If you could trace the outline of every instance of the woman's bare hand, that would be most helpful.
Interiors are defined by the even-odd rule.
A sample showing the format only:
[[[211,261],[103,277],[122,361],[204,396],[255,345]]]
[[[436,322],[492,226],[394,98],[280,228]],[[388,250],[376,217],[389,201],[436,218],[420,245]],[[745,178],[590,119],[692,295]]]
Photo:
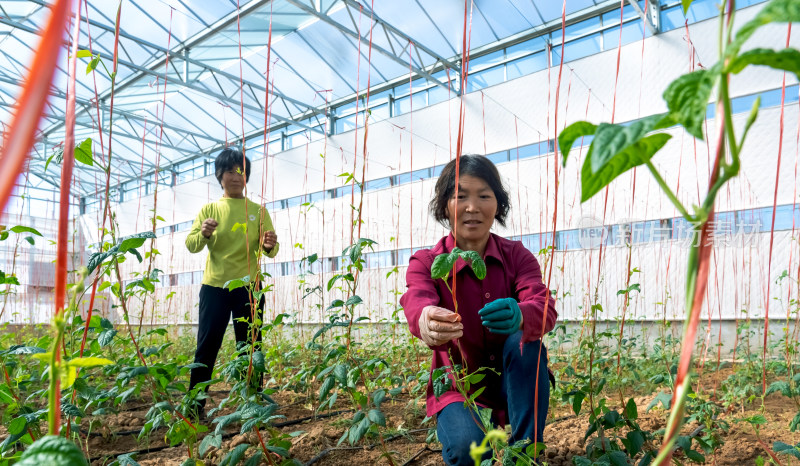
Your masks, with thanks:
[[[262,241],[262,246],[265,251],[269,251],[273,249],[277,243],[277,235],[274,231],[270,230],[263,233],[261,241]]]
[[[200,233],[206,238],[210,238],[213,233],[218,225],[217,221],[212,218],[207,218],[202,222]]]
[[[436,306],[426,306],[421,313],[419,320],[420,331],[422,340],[430,347],[438,346],[463,336],[463,325],[459,315],[447,309]]]

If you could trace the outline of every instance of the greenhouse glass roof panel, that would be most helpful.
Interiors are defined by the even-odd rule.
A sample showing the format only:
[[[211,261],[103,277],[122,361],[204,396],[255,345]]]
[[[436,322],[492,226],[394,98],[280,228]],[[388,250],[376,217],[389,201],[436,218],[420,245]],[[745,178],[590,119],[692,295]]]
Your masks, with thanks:
[[[78,59],[76,129],[79,138],[92,137],[99,152],[97,129],[101,123],[106,140],[109,124],[113,119],[115,158],[119,164],[119,183],[146,176],[159,158],[162,166],[212,154],[228,143],[263,134],[279,125],[304,130],[324,124],[326,94],[335,105],[351,103],[357,91],[363,93],[369,84],[387,89],[413,78],[415,89],[437,84],[446,87],[442,67],[449,67],[451,76],[457,76],[464,20],[464,3],[460,0],[413,0],[391,1],[349,0],[242,0],[238,8],[236,0],[122,0],[118,61],[113,118],[109,118],[111,80],[101,65],[94,74],[86,74],[87,58]],[[39,30],[46,22],[52,0],[13,0],[0,3],[0,119],[5,126],[12,118],[15,100],[38,41]],[[472,7],[470,47],[474,49],[536,28],[561,17],[561,3],[542,0],[475,0]],[[68,59],[64,53],[58,63],[51,99],[40,127],[42,139],[33,154],[32,169],[49,181],[59,172],[51,166],[45,174],[44,165],[53,147],[63,141]],[[118,1],[94,1],[83,9],[79,47],[99,53],[106,67],[111,68]],[[600,0],[569,0],[567,14],[598,6]],[[94,180],[99,168],[78,166],[81,180]],[[272,23],[272,51],[267,75],[267,45]],[[88,194],[95,192],[94,181],[77,189]],[[271,115],[267,129],[263,126],[267,110]],[[267,99],[267,88],[274,92]]]

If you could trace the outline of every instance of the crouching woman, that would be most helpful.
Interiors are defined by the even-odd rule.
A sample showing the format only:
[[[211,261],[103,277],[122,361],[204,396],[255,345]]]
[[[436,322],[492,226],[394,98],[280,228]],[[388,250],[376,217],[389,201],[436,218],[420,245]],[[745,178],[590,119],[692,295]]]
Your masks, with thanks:
[[[509,196],[493,163],[483,156],[465,155],[460,158],[456,191],[456,159],[447,164],[438,179],[430,208],[433,217],[451,231],[432,248],[418,251],[411,257],[406,277],[408,288],[401,300],[411,333],[428,345],[433,351],[432,370],[453,364],[464,365],[470,373],[484,367],[494,369],[497,373],[486,370],[484,380],[471,386],[471,392],[485,388],[475,401],[480,409],[491,409],[493,422],[503,425],[510,421],[512,429],[510,441],[541,442],[549,404],[549,378],[546,347],[540,342],[543,335],[554,328],[557,316],[553,299],[544,283],[538,262],[522,243],[505,239],[490,232],[494,222],[504,225],[510,208]],[[443,458],[448,465],[472,465],[469,450],[471,442],[480,443],[484,436],[478,415],[466,406],[463,395],[453,388],[436,398],[431,379],[427,388],[427,416],[436,416],[438,437],[443,447]],[[485,279],[479,280],[465,261],[459,259],[456,264],[454,278],[448,277],[450,288],[456,291],[458,310],[456,315],[454,299],[443,279],[431,279],[431,267],[436,255],[451,252],[454,247],[477,252],[485,261],[487,272]]]

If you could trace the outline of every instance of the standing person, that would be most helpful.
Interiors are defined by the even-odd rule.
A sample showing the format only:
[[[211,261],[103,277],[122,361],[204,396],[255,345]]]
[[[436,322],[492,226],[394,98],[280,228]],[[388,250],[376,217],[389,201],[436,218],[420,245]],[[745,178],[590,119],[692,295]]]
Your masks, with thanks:
[[[543,281],[538,261],[520,242],[508,240],[489,232],[495,220],[503,226],[510,208],[509,196],[493,163],[483,156],[465,155],[460,158],[458,192],[456,197],[456,159],[446,165],[437,181],[430,209],[435,219],[451,231],[432,248],[418,251],[411,257],[406,277],[408,289],[401,300],[411,333],[425,342],[433,351],[432,369],[465,363],[468,371],[473,372],[482,367],[492,368],[498,372],[484,371],[484,379],[471,387],[472,393],[484,386],[484,392],[475,400],[480,409],[492,408],[493,421],[502,424],[509,420],[512,427],[511,442],[523,440],[541,443],[549,402],[547,351],[541,341],[542,336],[554,328],[557,316],[553,299]],[[436,399],[431,378],[427,388],[427,416],[436,416],[438,437],[443,446],[442,455],[447,465],[472,465],[469,451],[471,442],[480,443],[484,435],[477,415],[465,406],[464,397],[453,388]],[[459,259],[455,267],[455,284],[449,279],[457,295],[458,315],[455,311],[454,299],[443,280],[431,278],[431,266],[436,256],[456,248],[478,252],[485,262],[487,270],[485,280],[479,280],[465,261]]]
[[[230,291],[223,286],[227,281],[248,276],[254,279],[258,272],[258,260],[261,253],[271,258],[277,254],[279,246],[270,216],[265,208],[245,197],[244,192],[251,170],[251,163],[238,149],[226,148],[215,158],[215,175],[223,190],[223,197],[202,207],[185,242],[190,253],[198,253],[207,247],[209,252],[199,295],[199,314],[197,344],[194,362],[207,366],[191,369],[190,390],[197,384],[211,379],[212,372],[228,323],[232,315],[236,343],[251,342],[250,325],[255,317],[261,315],[264,303],[263,296],[255,311],[251,309],[252,298],[247,288],[241,287]],[[256,340],[261,341],[261,332],[255,329]],[[199,408],[201,417],[205,402],[203,398]],[[233,228],[238,224],[244,224],[247,228]]]

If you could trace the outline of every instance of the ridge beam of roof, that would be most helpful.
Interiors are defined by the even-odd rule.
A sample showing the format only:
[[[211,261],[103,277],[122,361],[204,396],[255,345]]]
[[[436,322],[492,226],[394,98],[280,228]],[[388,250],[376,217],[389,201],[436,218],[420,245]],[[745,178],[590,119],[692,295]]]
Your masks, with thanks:
[[[298,0],[285,0],[290,4],[309,14],[349,36],[365,44],[369,44],[368,38],[363,37],[358,33],[351,30],[335,20],[326,13],[319,11],[316,5],[310,5]],[[396,34],[397,29],[374,16],[373,18],[374,22],[384,28],[385,33],[390,33],[401,38],[400,42],[407,41],[417,46],[417,42],[402,33]],[[409,65],[408,61],[402,59],[395,54],[372,42],[372,49],[384,55],[393,61],[405,67]],[[411,65],[412,70],[421,77],[432,83],[452,91],[447,85],[434,77],[424,69]],[[443,66],[447,66],[448,61],[436,55],[431,55],[437,62],[441,62]],[[346,0],[340,0],[348,9],[353,6]],[[357,3],[354,4],[360,8],[363,6]],[[460,89],[457,94],[460,95]]]
[[[647,0],[649,4],[647,13],[644,12],[636,0],[628,0],[628,2],[642,19],[652,34],[654,35],[660,33],[660,17],[659,13],[660,9],[660,0]]]

